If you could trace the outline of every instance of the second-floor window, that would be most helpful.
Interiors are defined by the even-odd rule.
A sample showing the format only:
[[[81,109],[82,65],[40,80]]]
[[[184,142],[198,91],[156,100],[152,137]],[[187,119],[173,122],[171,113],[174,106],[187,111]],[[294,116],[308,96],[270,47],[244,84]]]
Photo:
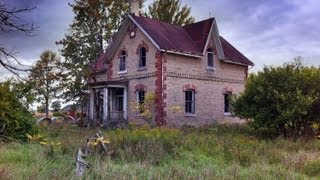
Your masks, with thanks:
[[[214,60],[213,56],[214,58],[213,52],[211,48],[210,47],[207,51],[207,65],[209,68],[213,68],[214,66]]]
[[[146,51],[145,47],[141,47],[139,53],[139,68],[143,68],[146,67]]]
[[[119,71],[125,71],[126,69],[126,52],[124,51],[122,51],[120,55],[120,58]]]

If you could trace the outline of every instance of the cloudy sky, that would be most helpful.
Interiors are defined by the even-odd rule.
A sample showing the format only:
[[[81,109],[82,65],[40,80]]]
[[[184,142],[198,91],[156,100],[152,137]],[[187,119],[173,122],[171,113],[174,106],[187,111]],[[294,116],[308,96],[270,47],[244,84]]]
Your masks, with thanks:
[[[186,4],[192,7],[192,14],[198,21],[211,17],[215,17],[217,21],[220,34],[256,64],[250,71],[255,71],[259,70],[265,65],[278,65],[291,60],[297,56],[303,56],[306,64],[320,65],[320,24],[318,23],[320,16],[320,0],[212,0],[182,0],[182,4]],[[59,47],[55,45],[55,41],[62,39],[67,32],[68,26],[72,21],[73,17],[73,13],[71,9],[67,4],[73,0],[3,0],[10,8],[33,7],[37,7],[35,10],[21,15],[22,19],[39,26],[36,36],[29,37],[22,33],[12,33],[0,34],[0,47],[4,47],[9,50],[13,49],[17,52],[16,57],[25,64],[31,64],[36,60],[43,51],[48,49],[57,51]],[[1,77],[8,73],[0,69]],[[146,5],[150,4],[154,0],[147,0]]]

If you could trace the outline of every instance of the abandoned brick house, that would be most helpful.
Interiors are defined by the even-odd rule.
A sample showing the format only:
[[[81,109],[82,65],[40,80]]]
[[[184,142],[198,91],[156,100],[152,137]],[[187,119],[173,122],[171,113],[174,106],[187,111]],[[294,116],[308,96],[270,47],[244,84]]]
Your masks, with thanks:
[[[218,121],[226,116],[230,116],[230,106],[229,99],[230,95],[239,93],[244,90],[249,68],[253,63],[223,38],[219,34],[216,21],[212,18],[184,26],[179,26],[144,17],[131,13],[126,18],[104,54],[99,58],[94,66],[96,72],[95,81],[90,81],[91,95],[90,94],[89,116],[90,120],[99,118],[100,123],[107,124],[112,121],[123,120],[133,123],[139,123],[143,122],[138,113],[129,106],[129,102],[143,102],[147,92],[156,92],[155,119],[158,125],[180,126],[184,124],[200,126]],[[181,112],[174,112],[171,107],[181,107]],[[94,98],[97,98],[98,108],[94,108]]]

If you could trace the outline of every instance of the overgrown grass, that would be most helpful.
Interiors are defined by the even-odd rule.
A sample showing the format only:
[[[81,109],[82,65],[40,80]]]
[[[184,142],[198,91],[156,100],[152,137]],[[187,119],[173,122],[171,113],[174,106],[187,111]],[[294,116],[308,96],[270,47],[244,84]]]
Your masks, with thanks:
[[[97,155],[88,157],[87,161],[91,163],[93,168],[86,171],[84,179],[191,179],[290,179],[305,179],[312,178],[316,179],[320,177],[320,141],[315,139],[307,141],[303,140],[294,141],[282,139],[263,140],[250,136],[246,127],[234,126],[213,125],[202,129],[190,128],[175,129],[163,128],[131,127],[126,130],[115,130],[103,131],[104,135],[110,140],[108,147],[108,154]],[[70,126],[58,126],[42,130],[42,135],[49,141],[62,143],[52,146],[31,142],[23,144],[15,143],[2,144],[0,148],[0,179],[76,179],[74,158],[77,148],[84,145],[87,138],[95,134],[98,130],[81,129]]]

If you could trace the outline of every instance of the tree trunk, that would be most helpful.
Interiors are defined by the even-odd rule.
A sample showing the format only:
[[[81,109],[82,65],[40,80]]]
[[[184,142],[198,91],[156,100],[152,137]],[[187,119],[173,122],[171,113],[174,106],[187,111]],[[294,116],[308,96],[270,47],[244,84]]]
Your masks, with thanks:
[[[46,95],[45,100],[45,108],[46,118],[50,117],[49,116],[49,99]]]

